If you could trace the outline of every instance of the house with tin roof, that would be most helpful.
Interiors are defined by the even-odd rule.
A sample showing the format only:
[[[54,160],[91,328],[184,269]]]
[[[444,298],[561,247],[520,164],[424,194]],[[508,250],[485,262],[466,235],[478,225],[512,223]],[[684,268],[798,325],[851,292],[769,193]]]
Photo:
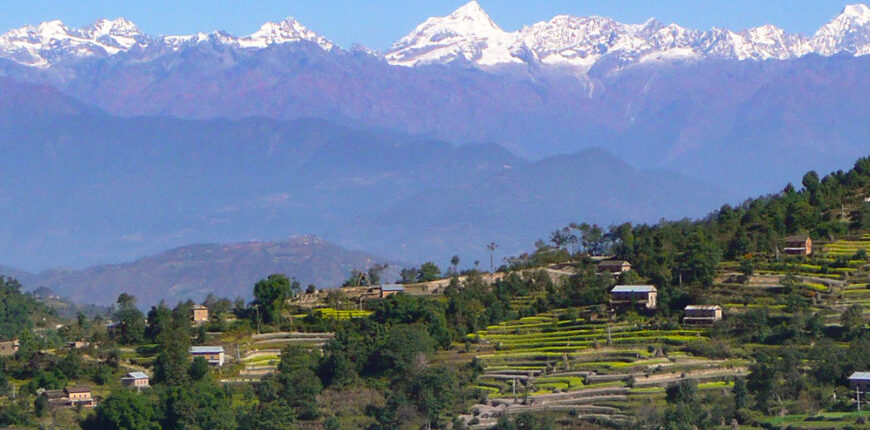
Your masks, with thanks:
[[[220,346],[194,346],[190,347],[191,361],[197,357],[203,357],[210,365],[223,366],[225,359],[224,347]]]
[[[856,389],[862,392],[867,392],[870,388],[870,372],[854,372],[848,379],[851,388],[854,390]]]
[[[397,284],[390,284],[388,285],[384,285],[380,286],[380,297],[385,298],[395,294],[404,293],[404,286]]]
[[[150,387],[150,377],[146,373],[139,371],[127,373],[121,380],[122,385],[126,387],[136,388],[138,390],[145,388]]]
[[[630,306],[634,304],[642,308],[651,309],[656,309],[657,290],[655,286],[649,285],[619,285],[612,288],[610,292],[610,304],[613,306]]]
[[[722,308],[718,305],[689,305],[684,308],[685,315],[683,321],[686,324],[712,324],[722,319]]]

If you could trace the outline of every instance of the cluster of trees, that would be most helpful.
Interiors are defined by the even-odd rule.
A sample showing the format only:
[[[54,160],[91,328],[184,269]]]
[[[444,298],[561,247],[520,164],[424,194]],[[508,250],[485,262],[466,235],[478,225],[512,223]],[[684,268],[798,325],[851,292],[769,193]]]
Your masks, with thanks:
[[[231,392],[217,382],[209,372],[208,364],[202,356],[190,361],[189,349],[193,338],[190,321],[190,303],[181,303],[172,310],[162,304],[151,309],[146,331],[149,341],[156,341],[158,353],[153,366],[152,389],[140,394],[128,389],[114,390],[81,425],[85,429],[99,430],[108,429],[184,429],[189,428],[238,429],[236,414],[232,406]]]
[[[440,268],[433,262],[426,262],[418,268],[414,267],[402,269],[400,274],[401,278],[401,283],[431,282],[442,278],[442,273]],[[457,259],[457,265],[458,263],[458,257]]]
[[[38,302],[30,295],[21,293],[21,285],[17,280],[0,276],[0,341],[17,337],[23,332],[33,327],[34,323],[33,319],[37,314],[46,315],[50,313],[45,307]]]

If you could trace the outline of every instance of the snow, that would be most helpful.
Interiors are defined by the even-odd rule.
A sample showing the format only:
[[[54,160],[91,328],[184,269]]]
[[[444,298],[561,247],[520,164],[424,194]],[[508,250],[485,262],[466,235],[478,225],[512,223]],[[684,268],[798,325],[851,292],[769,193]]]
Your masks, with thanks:
[[[354,52],[367,52],[394,65],[407,67],[458,62],[492,70],[503,65],[545,65],[574,68],[580,76],[604,58],[615,58],[618,69],[642,63],[712,58],[743,61],[782,60],[798,58],[811,53],[827,56],[843,53],[856,56],[870,55],[870,7],[864,4],[847,5],[840,13],[810,37],[789,33],[778,27],[766,25],[740,31],[714,28],[706,31],[685,28],[675,24],[664,25],[652,18],[641,24],[626,24],[601,16],[577,17],[560,14],[549,20],[527,25],[516,31],[507,31],[498,26],[477,1],[471,1],[446,16],[429,18],[400,40],[385,54],[354,48]],[[191,35],[154,37],[141,33],[135,24],[123,18],[101,19],[84,28],[69,28],[58,20],[46,21],[36,26],[28,25],[8,31],[0,36],[0,57],[37,68],[47,68],[63,62],[89,58],[104,58],[128,51],[137,46],[145,47],[155,45],[175,50],[203,43],[217,43],[240,49],[256,50],[287,43],[313,43],[328,53],[339,47],[291,17],[278,22],[267,22],[249,36],[236,37],[223,32],[199,33]]]
[[[279,23],[269,22],[265,24],[256,32],[247,37],[238,39],[237,44],[244,48],[265,48],[270,45],[306,41],[315,42],[326,51],[332,50],[334,46],[332,42],[308,29],[292,17],[289,17]]]
[[[832,55],[842,52],[850,53],[857,56],[870,54],[870,7],[863,4],[847,5],[842,12],[830,22],[819,29],[815,34],[810,42],[813,50],[821,55]]]
[[[104,58],[128,51],[135,46],[161,45],[176,51],[186,46],[209,42],[213,42],[243,48],[263,49],[271,45],[304,41],[314,42],[327,52],[335,47],[330,41],[306,28],[293,18],[288,18],[278,23],[267,22],[256,32],[246,37],[238,38],[223,32],[201,33],[186,35],[152,37],[141,33],[135,24],[123,18],[111,19],[101,19],[86,27],[80,28],[69,28],[59,20],[46,21],[36,26],[29,25],[8,31],[0,36],[0,58],[7,58],[24,65],[41,68],[47,68],[64,61],[95,57]]]
[[[567,15],[558,15],[550,20],[526,26],[515,32],[507,32],[498,27],[474,0],[445,17],[430,18],[394,45],[385,57],[391,64],[410,67],[431,64],[446,64],[462,59],[481,67],[522,62],[539,62],[546,65],[573,66],[582,74],[605,56],[615,56],[624,65],[675,60],[714,58],[744,61],[783,60],[798,58],[808,54],[832,55],[843,52],[859,55],[870,55],[870,7],[860,4],[846,6],[841,14],[820,29],[812,39],[798,34],[792,34],[772,25],[765,25],[737,32],[715,28],[705,31],[687,29],[674,24],[665,26],[652,18],[641,24],[624,24],[606,17],[594,16],[580,18]],[[532,54],[524,58],[516,54],[524,50]]]
[[[499,28],[476,1],[472,1],[445,17],[434,17],[428,19],[395,44],[385,57],[391,64],[403,66],[417,66],[435,63],[447,63],[459,60],[465,60],[481,66],[515,63],[523,62],[514,55],[520,47],[514,45],[517,40],[517,33],[509,33]]]

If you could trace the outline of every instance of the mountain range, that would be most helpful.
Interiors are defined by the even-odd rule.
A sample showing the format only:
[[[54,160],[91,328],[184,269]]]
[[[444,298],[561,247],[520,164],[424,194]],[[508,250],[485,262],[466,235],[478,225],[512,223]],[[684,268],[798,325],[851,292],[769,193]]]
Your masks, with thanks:
[[[178,283],[183,294],[200,294],[211,283],[162,272],[159,282],[128,262],[193,243],[267,243],[312,235],[346,249],[366,251],[382,260],[415,264],[459,254],[465,263],[488,257],[484,245],[495,240],[501,256],[523,251],[554,228],[577,220],[607,224],[703,215],[722,204],[773,191],[811,169],[825,172],[847,167],[870,148],[870,7],[851,4],[811,36],[789,34],[771,25],[745,30],[695,30],[651,20],[628,25],[608,18],[559,16],[511,32],[501,29],[475,1],[446,16],[427,19],[383,54],[358,46],[344,49],[289,17],[241,38],[221,31],[181,36],[151,36],[124,19],[100,20],[85,28],[70,28],[56,20],[0,34],[0,238],[0,264],[64,277],[17,274],[80,298],[87,287],[106,292],[108,283],[136,280],[168,290]],[[102,277],[107,263],[121,265]],[[72,271],[43,271],[68,266]]]
[[[839,15],[823,26],[811,37],[786,32],[770,24],[740,31],[716,28],[706,31],[695,30],[651,19],[641,24],[626,24],[601,16],[578,17],[562,15],[509,32],[499,27],[475,0],[446,16],[429,18],[395,44],[384,55],[358,46],[353,49],[384,59],[392,65],[413,66],[466,62],[481,68],[519,64],[568,67],[584,73],[610,56],[620,66],[675,59],[786,60],[813,54],[829,56],[841,53],[858,56],[870,54],[870,8],[863,4],[847,5]],[[112,20],[102,19],[85,28],[68,28],[59,20],[13,29],[0,36],[0,56],[28,66],[46,68],[86,58],[105,58],[133,51],[140,55],[167,50],[177,51],[191,45],[212,42],[238,49],[261,49],[286,43],[309,42],[326,51],[342,50],[326,38],[313,32],[291,17],[277,23],[269,22],[249,36],[237,37],[221,31],[180,36],[152,36],[142,33],[134,23],[122,18]]]
[[[789,34],[768,25],[744,31],[721,30],[700,31],[649,21],[643,24],[623,24],[604,17],[559,17],[509,33],[498,28],[475,1],[445,17],[428,19],[384,55],[359,47],[343,49],[291,19],[267,24],[250,36],[238,37],[221,32],[183,36],[149,36],[124,19],[101,20],[83,29],[71,29],[56,21],[9,31],[0,38],[0,74],[18,81],[53,86],[65,94],[117,117],[168,116],[191,119],[267,117],[282,120],[317,118],[360,129],[390,130],[457,143],[496,143],[525,158],[534,159],[601,147],[641,168],[677,171],[746,195],[764,193],[809,169],[832,170],[844,167],[866,151],[868,106],[870,10],[865,4],[850,5],[811,37]],[[746,153],[758,160],[738,176],[731,173],[744,165]]]
[[[501,29],[476,2],[472,1],[446,17],[430,18],[396,43],[385,56],[391,64],[410,66],[456,62],[467,62],[479,67],[494,67],[510,65],[541,65],[570,68],[579,73],[585,73],[595,66],[609,61],[616,70],[636,64],[674,60],[720,59],[741,60],[793,59],[812,54],[828,56],[843,53],[858,56],[870,53],[870,30],[870,8],[862,4],[847,5],[841,14],[819,29],[813,37],[786,33],[782,28],[766,25],[737,32],[719,28],[703,31],[685,28],[675,24],[665,25],[653,18],[642,24],[626,24],[601,16],[579,17],[559,15],[546,22],[538,22],[511,33]]]
[[[0,253],[5,264],[26,269],[69,266],[82,267],[98,263],[119,263],[189,243],[219,243],[278,239],[310,233],[351,249],[363,249],[393,261],[416,262],[459,255],[470,260],[484,257],[484,244],[498,240],[504,253],[519,252],[554,227],[581,219],[606,224],[613,220],[656,221],[661,217],[700,216],[733,197],[722,189],[670,173],[638,170],[603,150],[590,149],[529,162],[494,144],[457,145],[386,131],[358,130],[315,119],[286,121],[258,118],[235,120],[188,120],[162,117],[117,118],[62,95],[51,88],[0,80],[0,90],[9,96],[0,101],[0,151],[13,156],[0,158]]]
[[[47,287],[74,302],[108,306],[114,304],[117,297],[124,292],[136,296],[138,305],[145,307],[155,304],[162,300],[172,303],[189,299],[202,301],[210,292],[220,297],[251,299],[254,283],[271,273],[285,273],[299,281],[303,289],[310,284],[332,287],[339,285],[346,279],[351,270],[363,268],[384,260],[359,251],[349,251],[315,237],[299,237],[275,242],[250,242],[226,244],[200,244],[181,247],[126,263],[101,265],[82,270],[49,270],[34,274],[18,272],[13,275],[27,286]]]

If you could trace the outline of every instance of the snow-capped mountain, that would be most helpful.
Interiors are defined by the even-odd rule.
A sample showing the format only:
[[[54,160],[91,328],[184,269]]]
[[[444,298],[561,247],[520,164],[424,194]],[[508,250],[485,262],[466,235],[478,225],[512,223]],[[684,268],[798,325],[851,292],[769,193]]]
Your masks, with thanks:
[[[136,44],[147,43],[148,37],[142,34],[134,24],[122,18],[112,20],[102,19],[85,28],[71,29],[58,20],[45,22],[37,26],[28,25],[8,32],[0,36],[0,56],[28,66],[46,67],[70,58],[106,57],[129,49]]]
[[[605,57],[614,57],[620,66],[669,59],[702,59],[707,58],[741,60],[793,59],[812,53],[828,56],[843,52],[858,56],[870,53],[870,8],[863,4],[848,5],[839,16],[819,30],[812,38],[797,34],[790,34],[775,26],[766,25],[738,32],[716,28],[706,31],[688,29],[672,24],[666,26],[653,19],[641,24],[624,24],[609,18],[596,16],[580,18],[561,14],[548,21],[536,23],[514,32],[508,32],[498,27],[475,0],[446,17],[430,18],[394,45],[385,57],[391,64],[405,66],[452,63],[457,60],[465,60],[483,68],[510,64],[537,62],[546,65],[567,66],[586,71]]]
[[[840,52],[846,52],[857,56],[870,54],[870,7],[863,4],[853,4],[845,7],[844,11],[832,21],[819,29],[811,41],[813,50],[822,55],[833,55]]]
[[[459,60],[463,60],[482,66],[496,65],[522,62],[515,54],[514,48],[518,40],[518,34],[506,32],[500,28],[480,6],[476,1],[472,1],[445,17],[429,18],[408,35],[397,42],[386,56],[389,62],[396,65],[415,66],[437,63],[447,63]]]
[[[383,58],[392,65],[411,67],[460,62],[491,70],[506,65],[536,65],[569,67],[583,73],[606,57],[619,69],[634,64],[672,60],[698,60],[707,58],[737,60],[787,60],[813,53],[825,56],[845,53],[857,56],[870,54],[870,7],[864,4],[848,5],[840,14],[810,37],[788,33],[778,27],[767,25],[741,31],[714,28],[706,31],[688,29],[675,24],[664,25],[653,18],[642,24],[626,24],[601,16],[579,17],[562,15],[509,32],[499,27],[475,0],[446,16],[429,18],[392,46]],[[58,20],[11,30],[0,36],[0,57],[28,66],[47,68],[60,63],[86,58],[105,58],[135,47],[158,46],[175,50],[205,42],[216,43],[239,49],[262,49],[277,44],[309,42],[328,52],[338,48],[328,39],[310,30],[291,17],[277,23],[269,22],[249,36],[237,37],[224,32],[200,33],[191,35],[154,37],[141,33],[133,23],[120,18],[113,20],[102,19],[85,28],[69,28]]]
[[[154,37],[141,33],[135,24],[122,18],[112,20],[102,19],[85,28],[69,28],[58,20],[45,22],[37,26],[30,25],[11,30],[0,36],[0,58],[6,58],[23,65],[45,68],[67,61],[88,58],[106,58],[137,46],[144,48],[155,45],[173,50],[209,41],[239,48],[262,49],[272,45],[299,42],[313,42],[327,52],[334,48],[334,44],[324,37],[306,28],[295,19],[290,17],[278,23],[270,22],[263,25],[257,32],[245,37],[237,37],[221,31],[188,35]]]
[[[291,17],[289,17],[279,23],[269,22],[265,24],[256,32],[246,37],[238,39],[237,42],[242,48],[264,48],[270,45],[306,41],[314,42],[326,51],[332,50],[334,45],[331,41],[305,27],[298,21]]]

